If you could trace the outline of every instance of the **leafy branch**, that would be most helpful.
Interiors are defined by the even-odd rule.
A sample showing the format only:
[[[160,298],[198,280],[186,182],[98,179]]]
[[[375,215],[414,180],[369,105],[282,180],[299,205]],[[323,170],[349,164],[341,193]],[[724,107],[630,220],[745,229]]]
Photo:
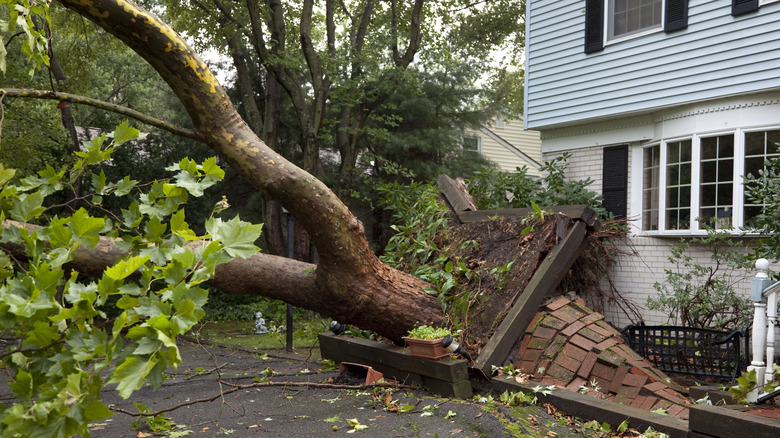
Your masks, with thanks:
[[[202,140],[196,131],[178,126],[166,121],[161,120],[130,108],[104,101],[84,96],[61,92],[29,89],[9,88],[0,88],[0,103],[5,96],[21,98],[26,98],[49,99],[64,102],[84,104],[128,117],[134,119],[151,126],[167,131],[176,135],[197,140]]]

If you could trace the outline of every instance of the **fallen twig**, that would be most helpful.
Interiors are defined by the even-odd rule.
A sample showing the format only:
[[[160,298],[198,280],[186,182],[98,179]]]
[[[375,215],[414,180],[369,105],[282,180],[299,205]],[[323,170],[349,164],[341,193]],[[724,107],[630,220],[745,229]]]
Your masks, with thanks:
[[[210,402],[229,394],[244,389],[263,387],[272,387],[276,386],[291,387],[301,386],[305,387],[329,389],[354,390],[360,390],[378,388],[393,388],[409,390],[414,390],[414,386],[390,382],[376,383],[365,385],[347,385],[327,383],[278,381],[257,382],[241,385],[232,383],[219,379],[220,388],[224,385],[231,389],[223,390],[213,396],[185,402],[172,407],[153,412],[132,412],[122,408],[108,407],[112,411],[135,417],[152,417],[184,407],[200,403]]]

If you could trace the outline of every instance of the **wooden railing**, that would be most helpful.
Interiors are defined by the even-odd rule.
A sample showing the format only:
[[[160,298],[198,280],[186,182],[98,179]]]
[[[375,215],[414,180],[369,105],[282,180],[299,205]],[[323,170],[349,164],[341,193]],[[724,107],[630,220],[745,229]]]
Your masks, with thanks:
[[[764,386],[773,380],[773,364],[775,356],[776,327],[778,314],[778,294],[780,290],[780,282],[772,284],[768,275],[769,261],[763,258],[756,261],[757,273],[751,284],[751,299],[754,305],[754,315],[752,333],[752,363],[747,367],[748,372],[755,370],[757,385],[755,389],[748,393],[747,400],[754,403],[766,400],[767,398],[777,396],[773,393],[769,394],[764,391]]]

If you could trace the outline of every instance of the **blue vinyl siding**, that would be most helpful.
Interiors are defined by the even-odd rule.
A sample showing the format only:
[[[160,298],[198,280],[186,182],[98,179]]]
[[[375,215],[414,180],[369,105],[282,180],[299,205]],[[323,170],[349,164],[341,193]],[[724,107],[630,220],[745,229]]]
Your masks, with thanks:
[[[689,24],[686,29],[668,34],[660,31],[619,42],[607,44],[602,51],[588,55],[584,54],[584,0],[529,0],[527,22],[526,96],[525,117],[528,129],[550,128],[647,112],[681,104],[728,96],[780,88],[780,2],[763,5],[758,12],[736,17],[730,15],[731,2],[721,1],[693,0],[689,1]]]

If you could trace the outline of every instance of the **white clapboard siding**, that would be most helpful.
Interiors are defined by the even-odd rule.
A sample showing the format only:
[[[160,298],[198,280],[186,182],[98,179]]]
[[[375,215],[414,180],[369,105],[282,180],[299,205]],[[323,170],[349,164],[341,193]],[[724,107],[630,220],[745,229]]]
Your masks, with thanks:
[[[585,0],[528,0],[527,23],[525,119],[527,129],[546,129],[651,112],[667,107],[719,98],[780,88],[780,2],[766,3],[757,11],[735,17],[731,16],[731,1],[690,0],[688,28],[670,33],[658,32],[607,45],[599,52],[584,54]]]

